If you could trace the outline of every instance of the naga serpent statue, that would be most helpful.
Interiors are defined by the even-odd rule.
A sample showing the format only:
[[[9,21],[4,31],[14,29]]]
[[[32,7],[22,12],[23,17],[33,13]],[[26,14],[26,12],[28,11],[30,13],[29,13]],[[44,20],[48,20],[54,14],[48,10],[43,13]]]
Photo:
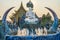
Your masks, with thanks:
[[[2,23],[3,33],[5,35],[10,33],[10,29],[7,23],[6,19],[7,15],[11,9],[15,8],[13,7],[11,7],[11,8],[7,10],[4,14],[2,19]],[[54,18],[54,21],[50,29],[48,30],[51,32],[56,32],[58,25],[58,18],[55,12],[51,9],[47,7],[44,7],[47,9],[51,12]],[[14,27],[14,26],[13,25],[13,27]]]
[[[11,34],[10,31],[12,29],[10,29],[6,20],[7,15],[11,9],[15,8],[13,7],[11,7],[11,8],[7,10],[4,14],[2,19],[2,23],[3,35],[10,34]]]
[[[55,12],[51,9],[47,7],[44,7],[47,9],[51,12],[54,18],[54,21],[50,29],[49,30],[49,31],[54,32],[56,32],[58,25],[58,18]]]

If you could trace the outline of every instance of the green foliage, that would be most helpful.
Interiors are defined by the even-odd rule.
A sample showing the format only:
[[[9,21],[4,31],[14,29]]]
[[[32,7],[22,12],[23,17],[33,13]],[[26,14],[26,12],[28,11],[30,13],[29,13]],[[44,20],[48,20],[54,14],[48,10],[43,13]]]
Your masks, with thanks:
[[[58,24],[60,25],[60,18]]]
[[[47,21],[51,21],[51,15],[49,13],[46,15]]]
[[[0,20],[0,25],[2,25],[2,20]]]
[[[51,16],[49,13],[47,15],[43,14],[42,18],[41,25],[44,26],[48,23],[52,23]]]

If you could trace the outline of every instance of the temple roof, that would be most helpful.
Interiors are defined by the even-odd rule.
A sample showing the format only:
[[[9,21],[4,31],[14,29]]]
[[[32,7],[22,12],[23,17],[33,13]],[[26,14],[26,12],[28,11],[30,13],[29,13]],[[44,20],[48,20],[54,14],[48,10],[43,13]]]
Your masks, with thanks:
[[[15,16],[16,15],[18,11],[19,13],[22,9],[25,13],[26,11],[23,6],[23,5],[22,1],[21,4],[18,10],[14,12],[16,12]]]
[[[26,10],[24,9],[24,7],[23,7],[23,3],[21,2],[21,4],[18,10],[16,11],[16,10],[14,10],[16,12],[12,14],[12,16],[10,18],[13,19],[13,17],[16,17],[17,15],[18,17],[21,16],[21,14],[23,14],[26,13]],[[19,16],[18,16],[19,15]]]
[[[22,10],[26,11],[23,6],[23,3],[21,1],[21,5],[19,9],[18,10],[18,11]]]

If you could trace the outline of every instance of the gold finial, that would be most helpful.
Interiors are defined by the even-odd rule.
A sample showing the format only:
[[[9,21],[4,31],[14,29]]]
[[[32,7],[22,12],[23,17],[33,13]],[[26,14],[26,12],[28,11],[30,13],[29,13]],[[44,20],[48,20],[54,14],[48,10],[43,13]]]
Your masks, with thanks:
[[[1,15],[0,17],[1,19]]]
[[[28,0],[30,1],[32,0]]]
[[[21,2],[21,6],[23,6],[22,0]]]

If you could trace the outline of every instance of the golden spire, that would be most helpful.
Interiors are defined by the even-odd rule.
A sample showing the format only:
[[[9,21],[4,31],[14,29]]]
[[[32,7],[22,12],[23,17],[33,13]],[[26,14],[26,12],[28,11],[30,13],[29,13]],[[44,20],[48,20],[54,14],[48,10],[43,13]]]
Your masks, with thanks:
[[[31,0],[28,1],[31,2]]]
[[[28,0],[30,1],[32,0]]]
[[[21,2],[21,6],[23,6],[22,1]]]

